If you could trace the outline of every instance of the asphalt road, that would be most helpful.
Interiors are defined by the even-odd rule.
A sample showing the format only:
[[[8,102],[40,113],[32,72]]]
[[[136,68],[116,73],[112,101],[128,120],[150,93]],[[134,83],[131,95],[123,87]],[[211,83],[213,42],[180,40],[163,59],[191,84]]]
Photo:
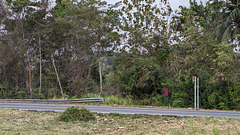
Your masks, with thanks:
[[[84,107],[95,113],[112,113],[131,114],[150,115],[170,116],[181,117],[192,117],[197,116],[201,117],[210,116],[219,117],[236,118],[240,118],[240,112],[236,112],[216,111],[211,111],[191,110],[185,110],[165,109],[145,108],[125,107],[116,107],[96,106],[85,106],[79,105],[79,106]],[[55,112],[63,111],[68,107],[72,106],[76,106],[78,105],[63,105],[43,104],[29,104],[11,103],[0,103],[0,108],[16,109],[21,110],[25,110],[44,111],[57,111]]]

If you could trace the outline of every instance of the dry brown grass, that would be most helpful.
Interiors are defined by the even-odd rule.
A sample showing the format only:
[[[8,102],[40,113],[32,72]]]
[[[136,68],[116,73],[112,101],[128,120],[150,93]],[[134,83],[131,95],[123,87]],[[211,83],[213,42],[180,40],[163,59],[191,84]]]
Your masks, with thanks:
[[[240,119],[217,118],[211,117],[180,118],[169,117],[151,116],[126,115],[112,114],[96,114],[97,119],[96,121],[84,122],[62,122],[57,119],[60,113],[50,112],[35,112],[14,110],[0,109],[0,134],[12,135],[41,134],[64,134],[72,135],[87,134],[113,134],[117,135],[124,134],[130,134],[134,135],[139,134],[175,134],[217,134],[221,135],[224,134],[240,134]]]

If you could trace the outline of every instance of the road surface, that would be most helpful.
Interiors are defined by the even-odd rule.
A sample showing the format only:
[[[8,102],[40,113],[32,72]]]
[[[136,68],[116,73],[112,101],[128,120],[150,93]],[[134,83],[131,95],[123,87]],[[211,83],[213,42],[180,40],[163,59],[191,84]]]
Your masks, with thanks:
[[[171,116],[178,117],[196,117],[194,116],[203,117],[207,116],[206,117],[210,116],[219,117],[236,118],[240,118],[240,112],[236,112],[218,111],[210,111],[192,110],[188,110],[164,109],[146,108],[126,107],[116,107],[96,106],[89,106],[79,105],[79,106],[84,107],[95,113],[113,113],[130,114],[149,115]],[[44,111],[54,111],[56,112],[63,111],[68,107],[72,106],[76,106],[78,105],[65,105],[45,104],[30,104],[12,103],[0,103],[0,108],[16,109],[21,110],[25,110]]]

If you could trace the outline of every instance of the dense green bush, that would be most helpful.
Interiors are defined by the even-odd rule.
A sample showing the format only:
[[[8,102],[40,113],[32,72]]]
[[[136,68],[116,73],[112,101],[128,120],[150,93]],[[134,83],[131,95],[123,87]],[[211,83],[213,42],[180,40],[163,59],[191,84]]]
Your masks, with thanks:
[[[58,117],[60,121],[68,122],[71,121],[84,121],[95,120],[96,118],[94,114],[85,108],[83,107],[73,106],[68,108]]]
[[[117,67],[116,65],[115,75],[118,76],[118,81],[120,89],[125,95],[129,95],[133,96],[134,99],[142,99],[147,98],[154,93],[158,93],[162,94],[160,89],[164,87],[161,84],[168,75],[168,70],[164,70],[164,66],[165,61],[155,57],[147,57],[149,58],[137,57],[136,55],[132,55],[128,54],[124,58],[120,57],[117,61]]]
[[[184,101],[181,99],[177,99],[173,101],[172,106],[175,107],[184,107]]]

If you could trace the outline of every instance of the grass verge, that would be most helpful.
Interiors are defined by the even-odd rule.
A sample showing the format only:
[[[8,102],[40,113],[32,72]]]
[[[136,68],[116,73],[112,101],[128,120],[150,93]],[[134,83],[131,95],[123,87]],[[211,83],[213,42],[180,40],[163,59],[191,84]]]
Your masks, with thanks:
[[[40,112],[22,111],[16,110],[0,109],[0,134],[4,135],[29,134],[27,135],[36,134],[67,134],[71,135],[80,134],[132,134],[140,134],[194,134],[240,134],[240,119],[216,118],[212,117],[180,118],[169,117],[151,116],[132,115],[114,114],[95,114],[97,119],[98,120],[94,120],[86,122],[63,122],[58,120],[58,116],[62,113],[50,112]]]

